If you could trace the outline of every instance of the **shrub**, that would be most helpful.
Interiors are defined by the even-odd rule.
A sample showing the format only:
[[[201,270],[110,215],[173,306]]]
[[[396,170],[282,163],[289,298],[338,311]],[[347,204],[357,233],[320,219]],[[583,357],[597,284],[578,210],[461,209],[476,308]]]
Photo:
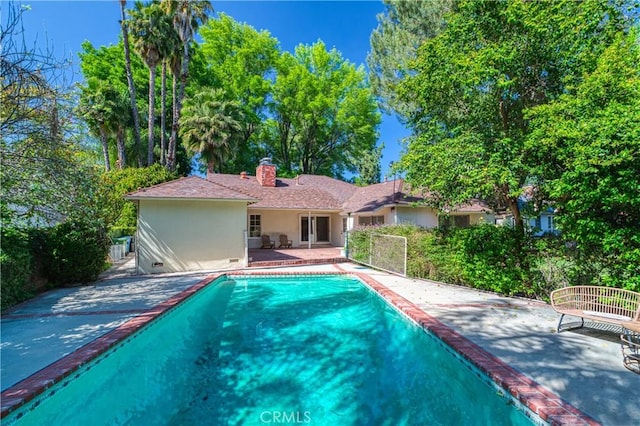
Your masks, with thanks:
[[[411,224],[402,224],[400,225],[393,225],[362,227],[358,228],[349,234],[350,257],[354,260],[365,263],[369,263],[370,236],[373,233],[407,237],[407,275],[409,276],[457,283],[461,283],[461,270],[452,260],[455,255],[446,244],[441,233],[436,230],[425,229]]]
[[[537,297],[548,301],[550,294],[553,290],[575,284],[578,280],[578,265],[570,247],[563,239],[555,235],[549,235],[532,240],[532,244],[527,254],[529,256],[530,274],[532,285],[532,290]]]
[[[353,260],[364,263],[369,263],[370,247],[370,236],[373,231],[374,227],[360,227],[350,232],[348,236],[348,243],[349,257]]]
[[[531,284],[528,268],[528,260],[523,252],[526,241],[522,240],[519,234],[513,229],[485,224],[463,229],[453,229],[445,233],[438,230],[423,229],[413,225],[398,225],[360,228],[350,233],[349,242],[354,260],[368,262],[369,242],[369,235],[373,232],[384,234],[405,236],[407,240],[407,276],[424,278],[489,290],[508,295],[534,295],[535,291]]]
[[[516,230],[508,227],[499,227],[492,225],[485,224],[468,228],[456,229],[449,233],[447,237],[448,244],[462,257],[457,257],[462,267],[464,284],[477,288],[489,290],[508,295],[532,295],[532,291],[529,281],[527,260],[524,255],[522,235]]]
[[[396,225],[359,228],[349,233],[350,258],[368,264],[371,233],[397,235],[407,237],[407,276],[423,278],[488,290],[507,295],[517,295],[547,299],[551,291],[564,286],[586,284],[612,286],[640,291],[640,250],[628,249],[612,259],[604,257],[602,252],[588,251],[580,247],[566,246],[561,238],[553,236],[533,239],[524,237],[512,228],[484,224],[468,228],[447,230],[446,234],[438,230],[423,229],[413,225]]]
[[[136,231],[136,227],[124,226],[118,227],[120,226],[115,226],[110,228],[108,234],[111,239],[113,239],[125,236],[131,236],[135,235]]]
[[[531,274],[534,288],[537,295],[546,300],[549,300],[549,295],[553,290],[571,285],[575,278],[576,270],[576,265],[574,261],[565,256],[546,253],[542,253],[533,260],[531,266]]]
[[[102,175],[102,191],[104,196],[107,200],[103,208],[108,226],[121,227],[136,227],[137,218],[136,209],[134,203],[123,198],[125,194],[136,190],[176,179],[178,176],[176,173],[170,172],[163,166],[159,164],[155,164],[151,166],[142,168],[129,168],[113,170]]]
[[[89,282],[95,280],[105,268],[110,242],[104,229],[87,223],[73,222],[65,222],[47,230],[45,240],[41,242],[37,250],[42,259],[43,272],[50,283],[59,285],[64,284]]]
[[[2,275],[0,282],[0,301],[1,309],[3,310],[31,297],[35,290],[29,279],[31,274],[33,261],[29,245],[29,237],[25,232],[8,226],[1,226],[1,233],[2,242],[0,246],[0,268]]]

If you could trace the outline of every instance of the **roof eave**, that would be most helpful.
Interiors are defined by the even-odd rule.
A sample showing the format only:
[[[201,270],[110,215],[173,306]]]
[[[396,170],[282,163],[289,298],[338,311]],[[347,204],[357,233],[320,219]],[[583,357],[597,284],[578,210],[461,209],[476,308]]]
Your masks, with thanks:
[[[299,206],[285,207],[261,206],[251,205],[250,209],[263,210],[275,210],[280,211],[284,210],[291,211],[305,211],[324,212],[331,213],[335,212],[339,213],[343,210],[339,208],[331,208],[327,209],[326,207],[303,207]]]
[[[125,196],[124,198],[131,201],[153,200],[162,201],[212,201],[231,202],[235,202],[252,203],[258,201],[255,199],[243,199],[221,198],[214,198],[192,197],[167,197],[145,196]]]

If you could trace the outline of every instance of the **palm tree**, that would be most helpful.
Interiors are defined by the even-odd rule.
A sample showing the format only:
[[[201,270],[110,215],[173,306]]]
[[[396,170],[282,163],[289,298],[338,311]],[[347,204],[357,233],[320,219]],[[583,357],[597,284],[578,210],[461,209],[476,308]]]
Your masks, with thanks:
[[[174,29],[169,33],[165,34],[167,38],[167,50],[166,55],[162,58],[161,97],[161,142],[160,163],[164,166],[166,165],[167,151],[166,126],[166,104],[167,100],[166,87],[167,67],[171,70],[179,69],[179,65],[177,65],[178,69],[174,64],[179,63],[180,57],[178,51],[180,41],[178,36]],[[172,98],[175,104],[176,90],[176,85],[173,84]],[[175,84],[175,74],[174,75],[173,81]]]
[[[106,171],[111,171],[111,165],[109,153],[109,139],[113,134],[118,137],[117,142],[119,167],[124,167],[125,162],[124,143],[124,129],[126,125],[126,118],[129,112],[125,96],[107,82],[96,79],[89,79],[87,86],[82,88],[79,107],[80,113],[87,123],[91,132],[100,138]]]
[[[190,57],[190,52],[189,45],[200,25],[206,23],[210,13],[213,13],[213,8],[209,0],[161,0],[163,6],[167,13],[173,17],[173,23],[176,30],[182,43],[182,55],[179,92],[177,99],[174,99],[174,112],[171,137],[169,142],[167,162],[167,168],[172,171],[175,167],[177,135],[178,135],[182,101],[184,97]]]
[[[131,113],[129,102],[126,92],[122,91],[116,93],[113,100],[114,104],[113,114],[112,118],[115,126],[117,153],[117,169],[123,169],[126,167],[126,147],[125,138],[127,125],[131,122],[128,119]]]
[[[165,166],[170,170],[175,164],[175,153],[176,149],[175,138],[173,140],[174,142],[172,147],[172,139],[174,136],[174,130],[178,128],[175,123],[176,117],[179,117],[178,106],[178,81],[180,77],[180,73],[182,60],[181,52],[175,51],[173,55],[168,58],[168,63],[172,76],[172,131],[169,143],[170,147],[167,147],[167,155],[165,159]],[[170,166],[168,158],[172,155],[170,154],[173,153],[173,157],[174,165]]]
[[[146,6],[138,0],[135,5],[135,9],[130,12],[131,19],[129,22],[132,36],[134,40],[134,46],[136,50],[142,58],[149,69],[149,97],[147,165],[153,164],[155,107],[155,91],[156,69],[162,58],[167,50],[167,43],[165,34],[171,30],[170,22],[157,2],[153,2]]]
[[[244,115],[240,104],[236,101],[230,101],[224,98],[224,93],[218,89],[205,89],[197,94],[192,98],[185,101],[183,113],[180,124],[180,134],[187,149],[200,154],[202,159],[206,161],[208,171],[213,172],[216,168],[220,169],[225,161],[232,156],[236,149],[243,130]]]
[[[125,11],[127,0],[120,0],[121,12],[121,21],[120,21],[123,38],[126,71],[128,84],[131,107],[133,122],[133,127],[135,150],[136,154],[140,152],[140,130],[139,115],[136,100],[136,94],[131,67],[130,48],[128,33],[128,29]],[[138,162],[141,166],[139,155],[138,156]]]

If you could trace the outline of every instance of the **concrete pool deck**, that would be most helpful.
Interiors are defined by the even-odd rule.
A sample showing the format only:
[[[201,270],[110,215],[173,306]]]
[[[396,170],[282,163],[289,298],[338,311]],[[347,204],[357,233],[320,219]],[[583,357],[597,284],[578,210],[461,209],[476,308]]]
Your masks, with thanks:
[[[253,268],[247,272],[344,272],[363,273],[412,303],[429,316],[436,319],[501,361],[602,424],[607,425],[640,425],[640,376],[623,368],[617,329],[599,325],[558,334],[554,331],[558,316],[546,303],[498,296],[494,294],[428,281],[403,278],[350,263],[262,269]],[[1,317],[1,387],[3,391],[77,349],[95,340],[128,321],[200,282],[210,274],[205,272],[156,276],[131,276],[126,264],[113,269],[100,281],[84,286],[50,291],[16,307]],[[561,416],[552,419],[554,423],[575,424],[591,424],[588,418]]]

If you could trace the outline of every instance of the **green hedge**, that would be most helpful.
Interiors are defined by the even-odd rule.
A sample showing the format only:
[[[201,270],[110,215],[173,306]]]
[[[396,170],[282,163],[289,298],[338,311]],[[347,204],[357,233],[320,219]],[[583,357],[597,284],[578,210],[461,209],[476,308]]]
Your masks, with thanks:
[[[12,228],[3,225],[1,229],[0,262],[0,269],[2,276],[0,280],[0,301],[1,309],[3,310],[31,297],[35,291],[35,286],[30,283],[30,275],[33,268],[33,258],[29,244],[29,237],[25,232]]]
[[[452,229],[445,232],[439,230],[423,229],[413,225],[398,225],[378,227],[367,227],[356,229],[349,234],[349,244],[353,260],[364,261],[368,260],[369,242],[369,235],[373,233],[403,236],[407,238],[407,276],[429,279],[472,287],[508,295],[517,295],[547,299],[551,290],[576,281],[580,275],[575,263],[567,253],[559,239],[555,238],[550,241],[535,239],[520,235],[512,228],[484,224],[460,229]]]
[[[508,295],[533,295],[529,275],[528,260],[523,247],[524,243],[523,238],[514,228],[484,224],[467,228],[455,229],[447,235],[446,242],[453,250],[457,254],[454,258],[462,271],[463,284],[486,290]]]
[[[123,169],[116,169],[106,172],[102,176],[102,190],[107,201],[103,207],[104,213],[107,219],[108,226],[121,228],[124,227],[135,228],[137,224],[137,216],[135,204],[131,201],[125,199],[124,195],[133,191],[176,179],[178,176],[175,172],[170,172],[163,166],[158,163],[148,167],[137,168],[131,167]]]
[[[371,233],[403,236],[407,238],[407,275],[419,278],[427,278],[437,280],[447,280],[451,282],[459,282],[451,278],[461,273],[453,271],[447,271],[447,265],[452,264],[448,259],[452,254],[448,247],[444,244],[439,234],[435,231],[422,229],[413,225],[386,225],[384,226],[360,227],[349,233],[350,258],[365,263],[369,261],[370,237]]]
[[[105,270],[110,241],[104,229],[87,223],[70,223],[66,222],[47,230],[42,244],[38,245],[38,254],[42,260],[42,270],[50,284],[57,285],[84,283],[95,280],[101,272]]]
[[[94,281],[107,265],[106,261],[109,248],[110,240],[103,229],[87,223],[69,222],[50,228],[34,228],[25,230],[2,225],[2,243],[0,247],[0,265],[2,276],[0,283],[1,309],[4,310],[20,302],[28,299],[44,288],[49,288],[67,284],[76,284]]]
[[[136,227],[134,226],[114,226],[109,229],[108,234],[111,239],[113,239],[125,236],[134,236],[136,233]]]

